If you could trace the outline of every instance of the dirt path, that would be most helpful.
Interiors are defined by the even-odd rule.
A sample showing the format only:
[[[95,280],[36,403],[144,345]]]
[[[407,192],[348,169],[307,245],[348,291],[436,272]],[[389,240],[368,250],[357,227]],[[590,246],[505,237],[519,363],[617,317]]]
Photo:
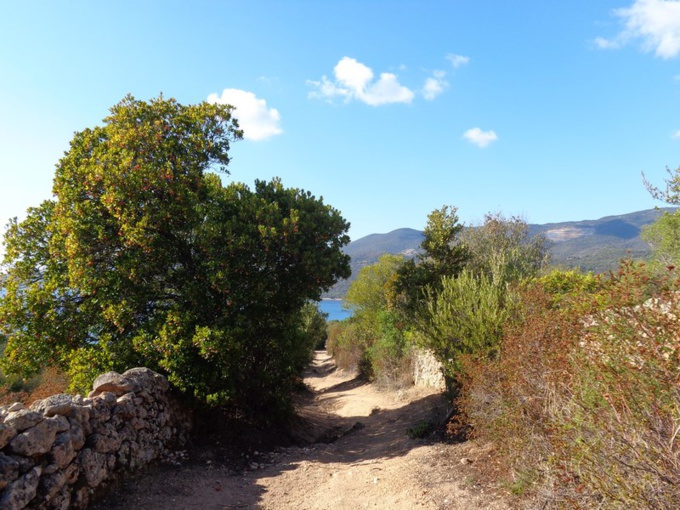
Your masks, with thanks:
[[[98,505],[94,510],[141,509],[190,510],[260,509],[264,510],[401,509],[501,509],[510,508],[497,489],[478,482],[477,463],[491,462],[488,451],[472,443],[453,445],[411,438],[406,431],[430,420],[441,420],[446,414],[446,403],[442,396],[427,389],[413,388],[398,392],[384,392],[346,373],[336,371],[331,358],[323,351],[318,351],[304,381],[314,392],[301,403],[299,439],[316,443],[308,447],[286,447],[269,452],[251,451],[238,469],[223,463],[208,451],[187,453],[190,458],[181,466],[163,466],[152,472],[127,482]]]

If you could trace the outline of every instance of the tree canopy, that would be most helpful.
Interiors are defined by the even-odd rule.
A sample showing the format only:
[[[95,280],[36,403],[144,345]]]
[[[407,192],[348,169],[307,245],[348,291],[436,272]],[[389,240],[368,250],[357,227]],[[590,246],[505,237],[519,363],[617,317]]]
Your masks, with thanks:
[[[76,378],[85,372],[143,365],[165,372],[175,385],[209,403],[231,402],[247,408],[284,404],[294,376],[308,360],[309,350],[303,330],[303,306],[349,273],[349,258],[341,252],[349,225],[336,210],[304,190],[284,188],[280,180],[256,181],[254,189],[236,182],[224,187],[217,172],[227,174],[230,144],[243,136],[229,106],[204,104],[186,106],[162,97],[145,103],[128,96],[112,108],[103,125],[76,133],[67,152],[57,166],[53,190],[55,198],[29,211],[25,221],[12,220],[5,234],[6,295],[0,302],[0,327],[7,339],[4,363],[5,371],[30,373],[51,362],[67,367]]]
[[[642,238],[652,247],[652,262],[662,267],[677,266],[680,261],[680,212],[676,211],[672,213],[667,212],[662,215],[653,223],[644,227],[642,231]]]
[[[426,297],[426,290],[437,292],[441,287],[443,277],[454,277],[461,272],[470,256],[468,249],[459,240],[464,227],[459,222],[456,207],[444,206],[431,212],[424,230],[424,238],[421,244],[421,251],[415,260],[411,259],[407,261],[400,267],[392,288],[392,304],[405,317],[416,317],[425,305]]]
[[[478,227],[468,228],[461,233],[461,241],[467,248],[470,255],[466,266],[478,275],[486,275],[493,281],[506,283],[519,281],[536,275],[547,265],[549,244],[545,236],[541,234],[531,236],[526,222],[520,218],[514,217],[507,218],[498,212],[485,215],[484,223]]]

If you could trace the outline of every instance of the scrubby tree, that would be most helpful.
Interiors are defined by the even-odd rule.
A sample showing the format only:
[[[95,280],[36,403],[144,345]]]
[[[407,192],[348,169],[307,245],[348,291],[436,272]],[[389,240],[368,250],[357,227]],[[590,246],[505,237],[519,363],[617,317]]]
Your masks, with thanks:
[[[464,268],[469,258],[469,253],[467,249],[459,240],[464,227],[459,222],[456,207],[444,206],[435,210],[428,215],[428,221],[423,233],[424,239],[420,246],[421,250],[417,257],[406,262],[400,269],[392,287],[392,304],[406,320],[416,317],[422,310],[426,300],[426,289],[435,293],[441,287],[442,277],[454,277]]]
[[[408,283],[411,297],[419,291],[423,297],[413,311],[410,324],[414,332],[413,338],[416,343],[432,351],[442,364],[451,383],[460,374],[462,357],[466,355],[487,356],[494,353],[501,337],[503,324],[512,316],[514,300],[513,285],[527,278],[537,275],[547,260],[547,242],[543,236],[530,236],[527,223],[515,217],[507,219],[500,214],[488,214],[482,226],[464,228],[457,224],[457,218],[444,209],[433,213],[429,220],[423,259],[414,265],[411,274],[427,274],[433,279],[415,287],[412,280],[401,280]]]
[[[652,261],[655,266],[659,267],[676,266],[680,260],[680,213],[676,211],[672,213],[666,212],[652,224],[644,228],[642,234],[643,239],[649,243],[653,250]],[[675,170],[665,169],[669,176],[665,181],[665,188],[661,189],[650,183],[643,173],[643,182],[648,191],[654,198],[676,206],[680,204],[680,166]]]
[[[484,274],[495,281],[510,282],[516,282],[526,278],[536,276],[547,263],[548,259],[548,242],[544,235],[530,235],[529,228],[525,221],[517,217],[506,218],[500,213],[486,214],[483,225],[465,229],[461,234],[461,241],[469,251],[470,255],[466,266],[478,275]]]
[[[228,106],[206,104],[185,106],[163,97],[147,102],[128,97],[112,108],[103,125],[77,133],[57,167],[53,189],[55,198],[30,211],[24,222],[12,221],[5,235],[6,295],[0,303],[0,327],[7,339],[4,370],[29,373],[48,363],[59,363],[81,377],[84,370],[125,369],[140,364],[166,372],[174,384],[205,402],[233,404],[255,410],[285,408],[292,378],[310,356],[304,333],[303,307],[338,280],[349,275],[348,257],[339,250],[347,241],[348,224],[337,211],[306,191],[284,188],[280,180],[256,181],[254,190],[243,184],[223,185],[216,172],[227,173],[230,144],[242,136]]]
[[[400,255],[383,254],[376,263],[362,268],[350,286],[344,300],[347,306],[353,309],[355,316],[374,316],[387,307],[388,287],[394,279],[399,269],[404,263],[404,258]]]
[[[446,376],[451,381],[460,375],[461,360],[464,355],[487,356],[494,353],[501,338],[504,324],[511,316],[512,308],[506,289],[500,284],[484,274],[476,275],[469,269],[465,269],[458,277],[443,277],[441,290],[437,294],[429,293],[427,304],[427,310],[417,325],[419,343],[432,351],[442,364]]]
[[[650,194],[656,199],[671,204],[680,205],[680,166],[675,171],[667,167],[666,172],[669,176],[665,181],[665,186],[663,190],[649,182],[643,173],[643,183]]]
[[[667,212],[656,219],[654,223],[643,227],[642,234],[642,238],[652,247],[652,261],[655,265],[663,267],[676,266],[680,263],[680,212],[676,211],[671,213]]]

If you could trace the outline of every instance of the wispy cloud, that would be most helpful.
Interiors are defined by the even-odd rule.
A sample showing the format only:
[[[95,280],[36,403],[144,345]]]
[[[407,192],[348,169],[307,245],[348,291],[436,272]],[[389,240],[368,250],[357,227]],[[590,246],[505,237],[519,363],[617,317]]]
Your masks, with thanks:
[[[469,57],[456,54],[448,54],[446,57],[451,63],[454,68],[458,68],[469,63],[470,59]]]
[[[393,103],[410,103],[415,95],[413,91],[399,83],[396,75],[391,73],[382,73],[375,80],[373,70],[367,66],[350,57],[343,57],[334,68],[334,80],[330,80],[324,74],[320,81],[307,81],[315,89],[309,93],[310,97],[331,100],[338,97],[347,102],[357,100],[372,106],[376,106]]]
[[[680,139],[680,130],[679,130],[677,131],[676,131],[672,134],[671,138],[676,139]]]
[[[476,127],[468,130],[463,134],[463,139],[464,139],[476,145],[481,148],[487,147],[490,144],[499,138],[493,130],[487,131],[482,131],[480,128]]]
[[[612,39],[607,39],[602,37],[598,37],[593,41],[597,47],[601,49],[617,49],[621,47],[623,43],[620,38]]]
[[[426,100],[433,100],[443,92],[449,85],[445,78],[447,73],[438,70],[433,72],[433,77],[427,78],[421,92],[423,96]]]
[[[635,0],[630,7],[613,10],[614,15],[622,19],[624,24],[623,30],[611,39],[600,37],[596,38],[594,42],[600,48],[604,49],[619,48],[633,40],[640,40],[644,51],[653,51],[658,58],[669,59],[675,57],[680,53],[680,1],[674,0]]]
[[[263,140],[282,133],[283,131],[280,127],[280,115],[277,109],[267,107],[266,100],[257,98],[254,93],[237,89],[224,89],[219,97],[217,93],[213,93],[208,96],[207,101],[211,103],[224,104],[228,104],[235,107],[234,116],[238,119],[240,127],[244,133],[244,138],[255,141]]]

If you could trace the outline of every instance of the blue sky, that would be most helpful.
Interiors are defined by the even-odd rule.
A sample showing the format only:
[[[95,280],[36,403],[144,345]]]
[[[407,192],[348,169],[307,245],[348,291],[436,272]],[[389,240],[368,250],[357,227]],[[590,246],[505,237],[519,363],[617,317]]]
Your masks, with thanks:
[[[0,1],[0,219],[1,223],[50,197],[54,168],[75,132],[101,123],[109,108],[129,93],[142,100],[162,94],[184,103],[221,100],[235,105],[247,138],[233,146],[231,175],[223,179],[246,182],[280,176],[286,186],[307,189],[341,211],[350,224],[353,239],[402,227],[424,228],[428,212],[445,204],[457,206],[462,222],[477,225],[488,211],[520,216],[532,223],[592,219],[659,206],[642,186],[641,172],[662,185],[666,169],[680,166],[680,1],[646,0],[573,0],[569,2],[514,0],[454,0],[194,1],[44,1]]]

